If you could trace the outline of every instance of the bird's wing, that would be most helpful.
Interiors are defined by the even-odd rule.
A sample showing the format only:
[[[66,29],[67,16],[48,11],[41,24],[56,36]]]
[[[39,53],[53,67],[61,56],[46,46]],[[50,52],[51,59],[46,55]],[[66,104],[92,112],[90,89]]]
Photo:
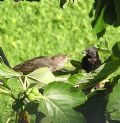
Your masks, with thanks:
[[[24,62],[26,63],[19,64],[13,68],[14,70],[19,72],[23,72],[23,74],[26,74],[33,71],[34,69],[35,64],[34,63],[33,61],[28,61],[30,62]]]
[[[50,65],[49,64],[50,60],[49,59],[51,58],[47,57],[38,57],[33,59],[23,62],[25,63],[19,64],[13,68],[15,71],[20,71],[24,73],[22,74],[27,74],[39,68],[44,67],[49,67]]]

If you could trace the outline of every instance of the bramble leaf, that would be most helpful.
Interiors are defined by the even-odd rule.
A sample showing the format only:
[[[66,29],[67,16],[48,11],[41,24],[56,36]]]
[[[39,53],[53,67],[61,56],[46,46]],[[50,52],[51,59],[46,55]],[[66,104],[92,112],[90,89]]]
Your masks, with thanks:
[[[3,87],[5,83],[6,86],[5,87],[7,86],[11,91],[15,98],[18,98],[18,94],[23,91],[23,89],[22,85],[21,85],[19,80],[16,78],[12,78],[4,82]]]
[[[13,101],[14,101],[9,95],[3,94],[0,93],[0,122],[3,123],[7,123],[7,121],[11,121],[11,120],[14,122],[10,122],[12,123],[15,122],[15,118],[14,121],[12,119],[13,111],[12,106]]]
[[[22,76],[22,73],[15,72],[13,69],[11,69],[4,64],[5,63],[0,63],[0,77],[9,78],[15,77],[19,77]]]
[[[113,55],[117,57],[120,57],[120,42],[116,42],[112,48]]]
[[[80,83],[80,88],[86,89],[87,88],[95,86],[96,84],[103,80],[111,74],[112,74],[117,70],[120,68],[120,59],[118,59],[114,61],[109,61],[105,63],[107,64],[104,64],[98,68],[95,72],[96,73],[88,73],[85,75],[81,77],[79,77],[79,82],[75,84],[79,85]],[[72,79],[74,79],[73,77]],[[75,83],[74,81],[73,83]]]
[[[94,26],[93,27],[94,31],[97,33],[102,32],[106,27],[106,23],[105,23],[103,18],[104,14],[105,7],[104,7],[101,12],[101,13],[96,22]]]
[[[107,99],[109,99],[106,110],[108,118],[108,119],[113,120],[120,121],[120,107],[119,109],[120,105],[120,79],[117,84],[115,86],[112,93],[110,93],[109,98]]]
[[[75,111],[72,109],[84,103],[87,99],[85,95],[85,94],[81,93],[83,92],[71,86],[70,84],[66,83],[57,82],[53,82],[53,83],[48,84],[45,88],[43,96],[40,100],[39,111],[40,111],[46,115],[53,123],[64,123],[62,122],[69,123],[86,123],[85,119],[82,114]]]
[[[50,70],[49,68],[45,67],[44,68],[40,68],[27,75],[27,77],[38,82],[40,82],[46,84],[47,84],[56,80],[55,76],[53,74]]]

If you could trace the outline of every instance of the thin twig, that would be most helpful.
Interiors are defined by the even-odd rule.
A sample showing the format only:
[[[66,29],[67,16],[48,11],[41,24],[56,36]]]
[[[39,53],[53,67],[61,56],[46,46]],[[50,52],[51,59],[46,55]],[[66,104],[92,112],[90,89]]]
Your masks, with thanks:
[[[9,94],[11,93],[5,90],[0,88],[0,92],[7,93],[5,94]]]
[[[28,82],[27,81],[27,76],[26,75],[24,81],[24,85],[27,89]]]
[[[6,123],[10,123],[8,122],[12,119],[10,118],[9,117]]]
[[[19,113],[17,111],[16,113],[16,123],[18,123],[18,117]]]
[[[21,78],[20,76],[19,78],[20,82],[23,87],[24,90],[27,88],[25,87]]]

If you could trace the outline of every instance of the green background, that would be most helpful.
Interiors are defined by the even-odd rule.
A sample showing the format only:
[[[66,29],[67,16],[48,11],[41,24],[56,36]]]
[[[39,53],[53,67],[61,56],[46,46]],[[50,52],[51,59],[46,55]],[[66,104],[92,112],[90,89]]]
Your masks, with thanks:
[[[82,55],[80,54],[84,49],[92,44],[99,45],[104,48],[105,46],[104,41],[107,41],[108,43],[109,48],[111,48],[113,44],[117,41],[119,41],[120,33],[120,28],[115,28],[111,26],[108,26],[107,29],[106,33],[103,38],[102,38],[98,41],[95,34],[92,29],[91,24],[91,20],[88,15],[92,5],[93,1],[89,0],[79,0],[77,4],[73,6],[73,5],[70,4],[62,10],[59,6],[59,1],[57,0],[42,0],[39,2],[13,2],[13,0],[5,0],[4,2],[0,2],[0,45],[3,49],[11,65],[12,66],[13,66],[19,63],[28,59],[36,57],[42,55],[53,55],[61,53],[68,54],[72,56],[72,58],[77,59],[81,59]]]

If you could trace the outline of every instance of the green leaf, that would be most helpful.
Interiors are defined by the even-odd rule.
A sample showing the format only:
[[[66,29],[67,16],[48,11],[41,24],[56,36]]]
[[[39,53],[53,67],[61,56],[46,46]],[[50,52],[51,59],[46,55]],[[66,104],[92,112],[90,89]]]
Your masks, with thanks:
[[[7,123],[8,120],[12,121],[11,120],[13,119],[11,119],[13,114],[15,113],[13,113],[12,104],[14,100],[9,96],[5,94],[1,94],[0,92],[0,122],[3,123]],[[9,122],[10,123],[14,123],[15,122],[15,118],[13,122]]]
[[[94,72],[93,75],[92,74],[90,79],[88,79],[89,82],[88,83],[84,83],[80,85],[80,87],[86,89],[84,88],[88,88],[95,85],[106,78],[107,77],[111,74],[115,73],[114,72],[120,68],[120,59],[118,59],[114,61],[109,61],[105,64],[104,64],[97,69],[95,74]],[[86,77],[88,76],[87,74]],[[81,83],[80,81],[79,83]]]
[[[43,117],[40,123],[51,123],[50,119],[48,117],[44,117],[44,119]]]
[[[120,79],[117,84],[115,86],[112,93],[110,93],[109,98],[107,99],[109,99],[106,110],[108,118],[112,120],[116,120],[120,121],[120,107],[119,109],[120,105]]]
[[[79,83],[79,84],[84,83],[90,82],[88,81],[91,79],[93,79],[93,74],[89,73],[77,73],[79,74],[75,74],[69,77],[70,78],[66,81],[69,83],[73,85],[75,85]]]
[[[67,0],[60,0],[60,7],[63,8],[64,4],[67,3]]]
[[[36,119],[35,121],[36,117],[36,116],[37,115],[33,114],[28,115],[30,116],[30,122],[32,123],[36,123]]]
[[[103,68],[97,75],[97,77],[96,75],[94,79],[98,79],[106,77],[114,72],[118,69],[120,68],[120,59],[119,59],[115,61],[112,61],[108,62],[102,66]]]
[[[116,19],[115,5],[114,0],[107,0],[107,2],[104,15],[104,19],[107,24],[113,25],[115,22],[117,18]]]
[[[115,9],[117,17],[117,19],[116,26],[120,26],[120,1],[118,0],[114,0],[115,4]]]
[[[75,67],[77,68],[75,69],[80,69],[80,61],[75,60],[71,60],[70,63]]]
[[[106,23],[104,21],[104,17],[103,19],[105,8],[106,7],[104,7],[101,12],[101,13],[96,22],[94,26],[93,27],[93,28],[96,33],[99,33],[103,31],[106,27]]]
[[[85,95],[79,90],[73,87],[70,84],[66,83],[54,82],[49,84],[45,87],[45,88],[43,96],[40,100],[39,110],[43,113],[54,123],[84,123],[86,122],[85,119],[82,114],[79,113],[73,110],[72,108],[74,108],[84,103],[87,99]]]
[[[92,24],[93,29],[95,32],[96,34],[97,32],[97,36],[99,39],[102,35],[103,37],[104,32],[105,34],[106,29],[106,25],[107,25],[105,21],[105,16],[106,8],[108,0],[100,1],[102,0],[94,0],[94,1],[93,5],[89,14],[89,16],[94,18],[91,24]]]
[[[117,57],[120,57],[120,42],[116,42],[114,46],[112,48],[113,55]]]
[[[15,77],[19,77],[22,76],[22,73],[15,72],[13,69],[11,69],[4,64],[5,63],[0,63],[0,77],[9,78]]]
[[[63,9],[65,5],[69,4],[70,3],[74,4],[73,5],[77,3],[77,0],[60,0],[60,7]]]
[[[12,94],[13,94],[15,98],[18,98],[18,94],[23,91],[23,89],[22,85],[21,85],[19,80],[16,78],[12,78],[5,82],[5,84],[6,84],[8,88],[12,90]]]
[[[39,82],[38,84],[38,81],[32,79],[26,76],[26,80],[28,85],[28,88],[36,87],[37,88],[41,88],[45,86],[44,83]]]
[[[45,68],[40,68],[27,75],[27,77],[36,81],[39,82],[46,84],[47,84],[56,80],[55,76],[53,74],[50,70],[49,68],[43,67]]]
[[[87,101],[87,102],[82,105],[83,106],[77,107],[77,110],[82,112],[86,118],[88,120],[86,121],[90,121],[87,123],[107,123],[105,122],[106,120],[105,114],[106,102],[106,92],[104,91],[97,91],[92,93],[95,93],[91,95]]]

